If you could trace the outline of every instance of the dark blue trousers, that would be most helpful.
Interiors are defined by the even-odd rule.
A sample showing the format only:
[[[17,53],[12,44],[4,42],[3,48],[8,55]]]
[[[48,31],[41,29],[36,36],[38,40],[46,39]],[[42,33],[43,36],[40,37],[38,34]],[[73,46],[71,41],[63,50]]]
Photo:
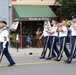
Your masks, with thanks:
[[[60,51],[57,57],[58,60],[60,60],[63,53],[63,50],[68,58],[69,56],[69,52],[66,46],[66,39],[65,38],[67,37],[60,37]]]
[[[1,62],[3,55],[3,42],[0,42],[0,62]]]
[[[53,57],[51,56],[56,57],[56,55],[54,51],[54,49],[56,49],[57,48],[56,45],[54,47],[55,42],[56,44],[55,38],[56,37],[50,36],[49,41],[49,51],[48,58],[49,58]],[[55,47],[56,47],[56,48],[55,48]]]
[[[43,48],[43,50],[41,54],[41,57],[45,57],[47,50],[48,47],[50,51],[50,45],[49,36],[47,36],[43,38],[44,43]],[[52,53],[53,56],[55,56],[54,50]]]
[[[76,36],[73,36],[72,38],[72,42],[70,43],[72,43],[71,47],[71,51],[70,51],[68,59],[69,59],[70,62],[72,59],[72,57],[74,53],[76,48],[76,43],[75,45],[76,41]]]
[[[0,53],[3,48],[3,42],[0,42]]]
[[[6,43],[6,48],[4,50],[3,55],[5,55],[10,64],[11,64],[15,63],[10,54],[8,50],[8,48],[9,42]]]
[[[56,36],[54,42],[53,47],[53,51],[54,49],[58,56],[59,52],[59,51],[56,45],[56,44],[58,40],[58,38]],[[53,36],[53,38],[54,38],[54,37]]]

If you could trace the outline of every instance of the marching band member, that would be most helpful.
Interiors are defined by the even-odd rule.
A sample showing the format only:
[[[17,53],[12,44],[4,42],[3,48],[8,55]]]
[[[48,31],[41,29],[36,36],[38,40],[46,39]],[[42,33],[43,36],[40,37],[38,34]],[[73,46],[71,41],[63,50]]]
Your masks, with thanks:
[[[42,53],[41,54],[40,60],[41,59],[45,58],[46,53],[47,49],[47,45],[49,48],[50,49],[49,37],[49,33],[45,31],[48,30],[50,28],[51,28],[50,22],[47,20],[45,20],[44,23],[44,28],[43,33],[39,39],[41,39],[43,37],[44,44]],[[52,52],[53,56],[55,56],[55,54],[56,53]]]
[[[69,27],[69,31],[71,31],[72,38],[71,41],[71,51],[70,51],[68,59],[64,62],[69,63],[71,63],[72,59],[76,49],[76,15],[72,16],[72,24],[70,28]]]
[[[67,48],[66,47],[66,39],[68,31],[66,26],[66,22],[63,18],[61,25],[60,27],[59,25],[58,32],[59,30],[60,43],[60,51],[58,55],[55,60],[58,61],[60,61],[64,50],[67,57],[69,56],[69,52]]]
[[[1,23],[0,28],[1,26],[0,35],[0,44],[1,42],[0,46],[2,46],[1,49],[2,51],[3,49],[3,52],[0,60],[0,62],[3,56],[4,55],[5,55],[10,64],[7,66],[11,66],[15,65],[15,63],[10,54],[8,50],[9,40],[8,36],[9,34],[6,28],[7,22],[5,21],[1,21]]]
[[[59,51],[56,45],[58,33],[56,30],[57,30],[57,25],[56,27],[57,21],[58,20],[54,19],[52,21],[52,25],[53,25],[50,30],[47,30],[48,33],[50,33],[50,39],[49,37],[50,41],[49,39],[50,45],[50,50],[47,58],[45,59],[49,59],[47,60],[51,59],[52,55],[51,57],[52,53],[52,52],[54,49],[58,56],[59,52]],[[55,55],[54,57],[56,57]]]

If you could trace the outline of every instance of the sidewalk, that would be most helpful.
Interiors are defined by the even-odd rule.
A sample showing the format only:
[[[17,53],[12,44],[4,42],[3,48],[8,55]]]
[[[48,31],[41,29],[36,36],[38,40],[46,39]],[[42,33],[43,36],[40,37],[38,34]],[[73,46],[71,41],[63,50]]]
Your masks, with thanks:
[[[44,48],[25,48],[21,49],[19,48],[17,53],[17,49],[15,48],[13,48],[9,47],[9,53],[10,51],[11,55],[16,56],[20,56],[33,55],[40,55],[43,49]]]
[[[33,55],[40,55],[43,49],[44,48],[35,48],[33,47],[20,49],[19,47],[18,51],[18,53],[16,48],[13,48],[9,47],[9,53],[10,51],[11,55],[16,56],[20,56]],[[68,43],[67,46],[68,50],[70,50]],[[58,46],[58,50],[60,46],[58,44],[57,48]],[[50,49],[46,50],[48,51]],[[47,52],[47,53],[48,53],[49,52]]]

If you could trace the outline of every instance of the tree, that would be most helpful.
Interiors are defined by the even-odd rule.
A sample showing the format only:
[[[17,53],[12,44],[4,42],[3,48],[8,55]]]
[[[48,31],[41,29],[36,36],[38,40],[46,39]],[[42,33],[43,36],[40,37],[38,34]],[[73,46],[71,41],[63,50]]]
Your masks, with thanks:
[[[74,15],[76,15],[76,0],[56,0],[55,3],[56,6],[60,6],[61,7],[57,8],[57,12],[61,15],[63,15],[65,18],[70,19],[72,19],[70,18]]]

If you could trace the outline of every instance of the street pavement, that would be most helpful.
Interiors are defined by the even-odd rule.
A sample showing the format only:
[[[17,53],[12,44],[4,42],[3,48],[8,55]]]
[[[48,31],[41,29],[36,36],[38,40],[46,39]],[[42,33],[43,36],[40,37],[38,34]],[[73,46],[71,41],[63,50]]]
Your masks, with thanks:
[[[64,52],[63,54],[63,59],[62,57],[61,61],[57,62],[58,61],[54,61],[54,58],[50,60],[43,59],[39,59],[41,53],[43,49],[44,48],[31,48],[33,47],[29,48],[19,49],[17,53],[17,49],[15,48],[10,48],[9,46],[9,51],[12,56],[12,57],[16,63],[14,66],[9,67],[7,66],[9,63],[5,57],[3,57],[2,61],[0,65],[1,65],[0,68],[0,75],[76,75],[76,59],[73,59],[72,63],[71,64],[67,64],[63,61],[66,59],[68,58],[66,57]],[[49,51],[48,49],[46,56],[47,58],[48,51]]]
[[[29,56],[20,56],[18,57],[16,56],[12,58],[15,60],[16,64],[15,66],[7,67],[8,63],[8,62],[4,56],[3,59],[1,63],[2,66],[0,66],[0,75],[76,75],[76,61],[74,58],[73,61],[71,64],[68,64],[64,63],[64,59],[66,59],[66,57],[63,57],[61,61],[60,62],[54,61],[54,59],[49,60],[43,59],[39,59],[39,56],[33,55]]]

